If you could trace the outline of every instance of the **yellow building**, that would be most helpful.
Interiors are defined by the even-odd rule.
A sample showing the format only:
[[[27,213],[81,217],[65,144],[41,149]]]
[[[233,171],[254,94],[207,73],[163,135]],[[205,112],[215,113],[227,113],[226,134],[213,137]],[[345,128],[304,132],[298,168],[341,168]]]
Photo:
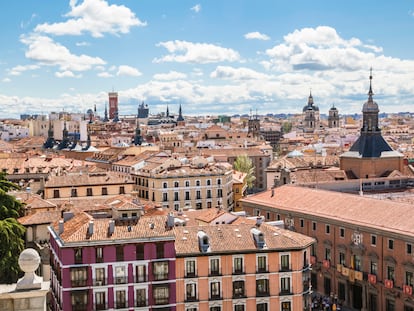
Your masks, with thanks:
[[[240,204],[239,200],[244,197],[246,189],[247,189],[246,178],[247,174],[242,172],[237,171],[233,171],[233,190],[234,206],[233,210],[237,212],[242,210],[241,204]]]
[[[135,189],[139,197],[152,201],[165,208],[172,208],[177,211],[190,208],[197,209],[219,207],[227,210],[232,209],[233,205],[232,174],[232,170],[230,165],[223,163],[216,163],[209,159],[201,157],[196,157],[190,160],[184,158],[180,159],[161,154],[146,160],[146,165],[140,169],[137,169],[132,175],[135,182]]]

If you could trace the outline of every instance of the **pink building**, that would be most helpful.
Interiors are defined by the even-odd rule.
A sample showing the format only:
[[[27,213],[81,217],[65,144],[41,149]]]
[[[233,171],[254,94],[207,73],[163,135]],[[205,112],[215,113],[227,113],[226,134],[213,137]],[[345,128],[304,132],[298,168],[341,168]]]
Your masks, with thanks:
[[[67,311],[119,309],[124,310],[176,310],[175,253],[173,226],[173,219],[169,216],[147,216],[112,219],[107,218],[95,219],[85,213],[74,214],[68,212],[60,222],[48,228],[50,232],[51,262],[51,287],[52,295],[51,304],[52,310],[63,310]]]

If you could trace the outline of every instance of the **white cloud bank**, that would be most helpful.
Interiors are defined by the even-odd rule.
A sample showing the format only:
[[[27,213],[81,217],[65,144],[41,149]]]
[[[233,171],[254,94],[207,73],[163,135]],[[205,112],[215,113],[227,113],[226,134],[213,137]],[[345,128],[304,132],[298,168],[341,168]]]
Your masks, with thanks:
[[[259,32],[249,32],[244,35],[245,39],[252,39],[263,40],[265,41],[270,40],[270,37],[265,34],[263,34]]]

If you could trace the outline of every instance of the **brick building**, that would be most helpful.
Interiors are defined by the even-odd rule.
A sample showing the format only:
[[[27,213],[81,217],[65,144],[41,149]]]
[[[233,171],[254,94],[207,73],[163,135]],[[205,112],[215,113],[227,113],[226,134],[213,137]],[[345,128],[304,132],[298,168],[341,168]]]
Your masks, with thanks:
[[[414,283],[414,229],[412,222],[414,211],[411,204],[403,203],[387,200],[380,200],[363,196],[289,185],[285,185],[274,189],[241,199],[243,208],[248,213],[254,215],[260,214],[271,220],[283,220],[287,228],[314,238],[318,241],[312,251],[312,287],[314,291],[321,294],[335,297],[346,306],[361,310],[381,310],[386,311],[397,310],[414,311],[413,287]]]

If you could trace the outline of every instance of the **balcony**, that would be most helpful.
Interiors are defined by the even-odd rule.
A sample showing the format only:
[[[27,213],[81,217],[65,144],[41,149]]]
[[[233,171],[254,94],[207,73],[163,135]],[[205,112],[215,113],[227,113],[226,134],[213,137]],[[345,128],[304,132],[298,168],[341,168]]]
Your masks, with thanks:
[[[157,305],[162,305],[169,304],[169,297],[154,297],[154,304]]]
[[[256,297],[266,297],[270,296],[270,292],[268,290],[266,291],[256,291]]]
[[[127,277],[125,276],[121,276],[119,277],[115,277],[114,279],[114,283],[117,284],[126,284],[127,282]]]
[[[210,296],[210,300],[221,300],[222,298],[221,292],[220,294],[211,294]]]
[[[263,265],[265,266],[257,266],[256,269],[256,273],[267,273],[269,272],[268,267],[268,265]]]
[[[96,286],[102,286],[107,284],[107,279],[105,278],[101,279],[94,279],[93,281],[93,285]]]
[[[233,275],[238,275],[245,274],[245,271],[244,266],[239,268],[234,268],[233,271]]]
[[[127,302],[125,301],[117,301],[115,304],[115,308],[117,309],[126,308],[127,306]]]
[[[94,309],[92,309],[97,311],[100,310],[107,310],[108,308],[108,304],[106,303],[97,303],[94,305]]]
[[[290,289],[282,289],[279,294],[281,296],[292,295],[292,293]]]
[[[154,273],[153,276],[155,281],[163,280],[167,280],[168,278],[168,273]]]
[[[198,297],[196,296],[187,296],[185,300],[185,302],[196,302],[198,301]]]
[[[245,294],[244,290],[242,291],[234,291],[233,294],[232,298],[235,299],[246,298],[246,294]]]
[[[196,278],[197,276],[198,275],[194,272],[186,272],[185,274],[185,278]]]
[[[71,282],[71,286],[74,287],[83,287],[87,286],[87,280],[72,280]]]
[[[209,276],[220,276],[222,275],[221,270],[222,269],[210,269],[209,272]]]
[[[280,265],[279,268],[279,272],[288,272],[292,271],[292,267],[289,263],[289,265]]]
[[[76,304],[72,304],[72,311],[83,311],[88,310],[88,305],[86,304],[82,304],[78,303]]]
[[[139,299],[135,300],[134,306],[137,307],[144,307],[148,306],[148,301],[145,299]]]
[[[135,280],[136,283],[139,283],[148,282],[148,279],[147,275],[136,275]]]

